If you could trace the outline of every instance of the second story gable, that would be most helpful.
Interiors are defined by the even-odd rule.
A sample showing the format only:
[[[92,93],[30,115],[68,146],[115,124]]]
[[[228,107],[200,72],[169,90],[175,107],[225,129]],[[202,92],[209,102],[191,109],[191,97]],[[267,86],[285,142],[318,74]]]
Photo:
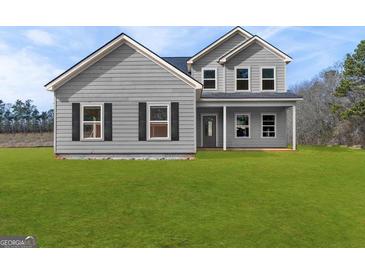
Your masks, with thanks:
[[[289,56],[259,37],[246,32],[242,28],[238,27],[227,34],[212,44],[219,43],[203,54],[199,53],[188,60],[188,67],[190,70],[191,76],[202,83],[204,87],[204,91],[219,92],[286,92],[286,65],[293,59]]]

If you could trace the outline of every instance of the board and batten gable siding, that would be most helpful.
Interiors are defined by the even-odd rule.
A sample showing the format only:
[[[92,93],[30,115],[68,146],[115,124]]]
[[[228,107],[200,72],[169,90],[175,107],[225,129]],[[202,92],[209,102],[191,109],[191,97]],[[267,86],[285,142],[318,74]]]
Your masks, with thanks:
[[[235,34],[227,40],[212,50],[192,64],[191,73],[192,77],[203,84],[202,81],[202,69],[207,67],[212,68],[217,68],[217,87],[216,92],[224,92],[224,85],[223,74],[224,76],[223,69],[224,67],[217,62],[220,57],[247,39],[247,38],[239,34]]]
[[[261,67],[276,67],[276,92],[286,92],[286,85],[285,81],[286,69],[286,65],[284,61],[279,57],[267,49],[263,47],[257,43],[254,43],[227,61],[226,66],[226,92],[235,92],[235,67],[250,67],[250,80],[251,92],[261,92]]]
[[[57,113],[56,118],[56,154],[81,153],[89,154],[94,153],[192,153],[196,152],[195,135],[195,99],[196,94],[195,90],[149,59],[127,45],[123,44],[55,91]],[[139,112],[138,108],[139,102],[153,103],[158,102],[179,102],[179,141],[138,141]],[[112,103],[112,111],[113,137],[112,141],[72,141],[72,103],[88,104],[97,103]]]

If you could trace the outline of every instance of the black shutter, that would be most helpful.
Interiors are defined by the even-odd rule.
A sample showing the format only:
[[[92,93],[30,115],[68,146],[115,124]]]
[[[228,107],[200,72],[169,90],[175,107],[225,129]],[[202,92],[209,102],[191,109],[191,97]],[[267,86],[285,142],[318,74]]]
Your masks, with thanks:
[[[112,141],[112,103],[105,103],[104,106],[104,141]]]
[[[139,105],[139,141],[146,141],[146,103],[142,102],[140,102]]]
[[[172,102],[171,105],[171,140],[174,141],[178,141],[179,139],[179,103],[177,102]]]
[[[80,103],[72,103],[72,141],[80,141]]]

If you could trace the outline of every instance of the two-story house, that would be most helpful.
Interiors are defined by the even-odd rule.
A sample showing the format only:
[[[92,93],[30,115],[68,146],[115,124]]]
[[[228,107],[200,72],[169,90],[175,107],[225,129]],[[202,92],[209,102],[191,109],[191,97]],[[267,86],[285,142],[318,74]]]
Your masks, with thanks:
[[[121,158],[138,157],[180,158],[195,154],[198,148],[222,148],[223,150],[235,148],[288,148],[291,142],[292,150],[296,150],[296,103],[302,97],[286,91],[286,65],[293,59],[261,38],[246,31],[240,27],[236,27],[226,34],[191,57],[161,57],[123,33],[118,36],[45,85],[48,90],[54,92],[55,126],[54,151],[57,155],[68,158],[84,156]],[[292,124],[288,127],[289,112],[292,116]],[[292,129],[290,141],[288,128]]]

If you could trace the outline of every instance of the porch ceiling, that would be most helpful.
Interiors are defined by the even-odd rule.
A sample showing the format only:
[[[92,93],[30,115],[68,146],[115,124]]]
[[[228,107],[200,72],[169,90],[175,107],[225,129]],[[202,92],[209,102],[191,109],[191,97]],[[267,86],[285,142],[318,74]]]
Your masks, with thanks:
[[[211,92],[203,91],[201,95],[201,99],[293,99],[300,100],[303,98],[302,97],[294,93],[290,92]]]

